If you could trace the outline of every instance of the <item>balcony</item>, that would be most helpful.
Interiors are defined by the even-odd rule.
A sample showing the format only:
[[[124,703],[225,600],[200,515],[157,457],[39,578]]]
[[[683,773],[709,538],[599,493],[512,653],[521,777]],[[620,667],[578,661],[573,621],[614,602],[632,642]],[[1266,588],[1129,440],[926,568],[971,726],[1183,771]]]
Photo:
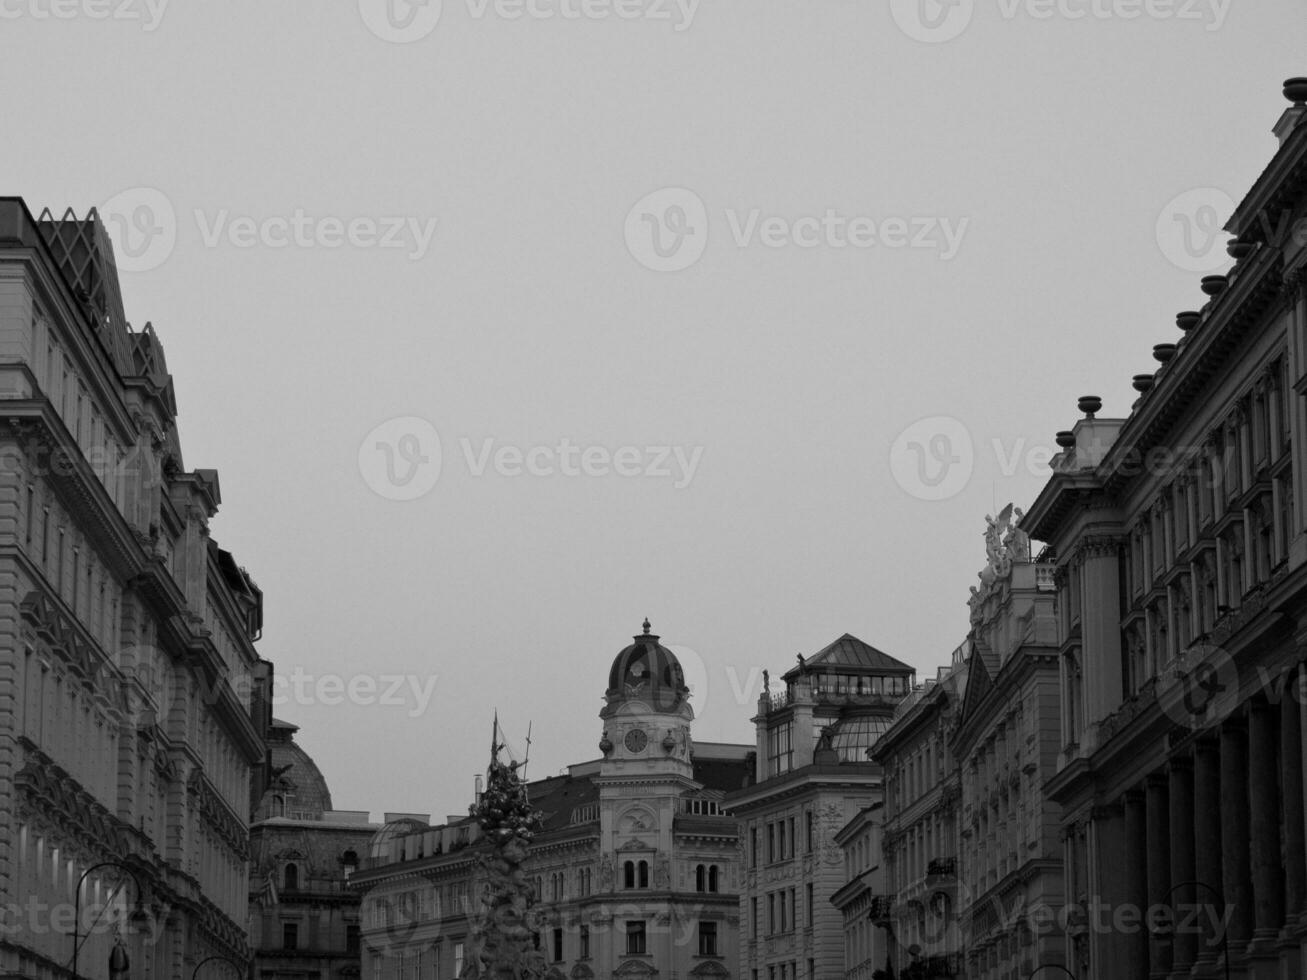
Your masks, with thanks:
[[[928,862],[927,871],[928,878],[945,877],[951,878],[956,876],[956,866],[957,862],[955,857],[933,859]]]

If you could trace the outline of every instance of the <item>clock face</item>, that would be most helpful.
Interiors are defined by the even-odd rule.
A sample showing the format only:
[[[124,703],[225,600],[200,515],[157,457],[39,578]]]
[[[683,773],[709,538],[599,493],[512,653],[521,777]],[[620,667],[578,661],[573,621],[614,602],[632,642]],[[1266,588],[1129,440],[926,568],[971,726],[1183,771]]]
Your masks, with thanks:
[[[640,729],[632,729],[625,736],[624,743],[629,752],[636,753],[643,751],[647,744],[648,739],[646,733]]]

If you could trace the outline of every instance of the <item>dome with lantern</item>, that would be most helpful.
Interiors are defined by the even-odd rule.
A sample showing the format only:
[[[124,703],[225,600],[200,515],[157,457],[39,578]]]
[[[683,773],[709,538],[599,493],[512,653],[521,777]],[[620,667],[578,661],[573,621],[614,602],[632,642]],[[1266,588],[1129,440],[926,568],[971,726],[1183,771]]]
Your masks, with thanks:
[[[645,618],[642,635],[635,635],[633,643],[619,652],[612,664],[605,698],[607,703],[604,714],[608,714],[621,705],[637,702],[660,713],[679,714],[688,708],[689,689],[686,684],[683,670],[676,656],[659,642],[659,636],[652,634],[649,621]]]

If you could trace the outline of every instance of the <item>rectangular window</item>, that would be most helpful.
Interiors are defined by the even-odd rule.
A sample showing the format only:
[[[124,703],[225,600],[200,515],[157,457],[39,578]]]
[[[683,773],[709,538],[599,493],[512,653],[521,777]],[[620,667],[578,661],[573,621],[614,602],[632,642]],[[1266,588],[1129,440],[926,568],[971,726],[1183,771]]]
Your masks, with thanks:
[[[461,977],[464,965],[464,942],[457,942],[453,944],[453,977]]]
[[[759,909],[759,900],[756,896],[751,899],[751,912],[752,934],[756,939],[760,934]]]
[[[769,730],[767,734],[768,744],[769,774],[773,776],[790,771],[793,767],[793,723],[787,721]]]
[[[627,920],[626,925],[626,955],[644,955],[647,949],[646,942],[646,923],[642,920]]]
[[[346,952],[355,953],[360,950],[360,928],[358,924],[347,924],[346,931]]]
[[[812,883],[806,884],[806,924],[809,928],[813,925],[815,908],[814,899],[814,887]]]
[[[751,867],[757,868],[759,861],[759,831],[756,825],[750,828],[751,850]]]
[[[710,921],[700,921],[699,926],[699,956],[718,956],[717,935],[717,923]]]
[[[776,916],[775,901],[776,897],[775,893],[769,893],[767,897],[768,913],[767,919],[768,921],[768,935],[776,933]]]
[[[789,857],[793,858],[796,850],[796,837],[795,833],[796,827],[796,819],[792,816],[788,818],[789,837]]]
[[[296,950],[298,947],[298,925],[295,923],[283,923],[283,949],[290,950]]]
[[[767,823],[767,860],[769,864],[776,860],[776,831],[774,823]]]
[[[563,958],[563,931],[560,927],[553,930],[553,958],[554,962],[560,962]]]
[[[805,815],[806,850],[809,854],[813,851],[814,841],[814,815],[812,810],[806,810]]]
[[[777,822],[778,832],[778,858],[784,860],[787,856],[787,845],[786,824],[784,820]]]

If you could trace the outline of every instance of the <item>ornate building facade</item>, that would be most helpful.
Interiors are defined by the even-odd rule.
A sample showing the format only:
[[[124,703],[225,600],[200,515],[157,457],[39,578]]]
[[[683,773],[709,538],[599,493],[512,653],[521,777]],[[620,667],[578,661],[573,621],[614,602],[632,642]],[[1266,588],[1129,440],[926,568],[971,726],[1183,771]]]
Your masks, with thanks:
[[[328,785],[311,757],[294,741],[295,725],[274,719],[268,741],[271,767],[270,782],[261,799],[250,830],[250,944],[255,955],[250,980],[357,980],[361,972],[360,892],[349,884],[352,875],[360,868],[381,825],[370,823],[367,811],[334,811]]]
[[[861,811],[836,834],[835,842],[843,851],[845,863],[845,882],[832,896],[831,901],[842,917],[843,931],[844,969],[839,975],[847,980],[872,980],[889,961],[888,937],[877,925],[877,907],[886,893],[885,871],[882,862],[883,815],[880,804],[874,804]]]
[[[958,833],[960,798],[960,772],[952,756],[951,739],[961,713],[971,647],[970,640],[954,651],[950,665],[912,692],[897,706],[891,727],[872,748],[869,756],[885,769],[882,852],[884,888],[871,904],[870,919],[884,932],[887,943],[884,955],[873,965],[899,976],[912,969],[935,976],[960,976],[964,950],[959,922]]]
[[[34,218],[20,199],[0,200],[0,450],[0,908],[10,917],[0,941],[0,974],[37,980],[67,977],[76,958],[78,976],[107,979],[111,955],[121,968],[126,953],[134,976],[164,980],[188,975],[209,956],[246,962],[248,825],[252,791],[259,792],[271,690],[270,666],[255,651],[262,624],[262,594],[251,578],[208,534],[221,498],[216,470],[184,468],[176,426],[174,386],[154,329],[132,330],[124,316],[111,246],[96,215]]]
[[[846,883],[844,854],[836,837],[854,817],[882,799],[882,768],[867,757],[867,750],[888,729],[895,706],[913,687],[914,669],[847,633],[784,674],[785,690],[772,693],[768,679],[755,716],[757,783],[729,796],[728,806],[738,821],[744,849],[739,910],[742,927],[742,972],[751,980],[793,980],[841,976],[844,968],[844,925],[842,912],[830,902]]]
[[[1058,635],[1052,565],[1032,558],[1029,539],[1015,521],[1022,515],[1009,507],[989,523],[986,538],[988,562],[971,597],[970,653],[965,690],[949,750],[959,769],[961,794],[957,832],[960,931],[967,978],[1003,980],[1064,963],[1064,882],[1059,827],[1060,809],[1043,794],[1046,781],[1056,772],[1060,730]]]
[[[601,759],[570,766],[566,774],[528,783],[530,803],[544,814],[544,827],[532,840],[524,866],[538,900],[536,934],[547,960],[570,978],[626,977],[739,978],[739,866],[737,824],[722,808],[726,793],[745,784],[753,774],[752,746],[693,742],[691,731],[693,717],[681,665],[645,623],[644,631],[613,660],[602,710]],[[428,827],[421,819],[392,820],[374,839],[368,860],[351,880],[362,891],[363,980],[442,980],[459,976],[470,949],[471,926],[485,878],[477,859],[489,849],[471,816]]]
[[[1307,869],[1303,769],[1307,700],[1299,696],[1307,658],[1307,297],[1307,237],[1300,232],[1307,193],[1307,79],[1284,86],[1292,105],[1275,126],[1279,148],[1230,218],[1232,271],[1202,280],[1205,304],[1176,318],[1184,336],[1155,350],[1161,368],[1134,380],[1139,397],[1126,418],[1099,419],[1100,399],[1081,398],[1082,420],[1062,434],[1052,476],[1023,524],[1047,544],[1057,566],[1063,722],[1058,770],[1045,789],[1062,810],[1068,897],[1081,914],[1070,969],[1075,977],[1139,979],[1200,973],[1241,978],[1298,977],[1307,961]]]

